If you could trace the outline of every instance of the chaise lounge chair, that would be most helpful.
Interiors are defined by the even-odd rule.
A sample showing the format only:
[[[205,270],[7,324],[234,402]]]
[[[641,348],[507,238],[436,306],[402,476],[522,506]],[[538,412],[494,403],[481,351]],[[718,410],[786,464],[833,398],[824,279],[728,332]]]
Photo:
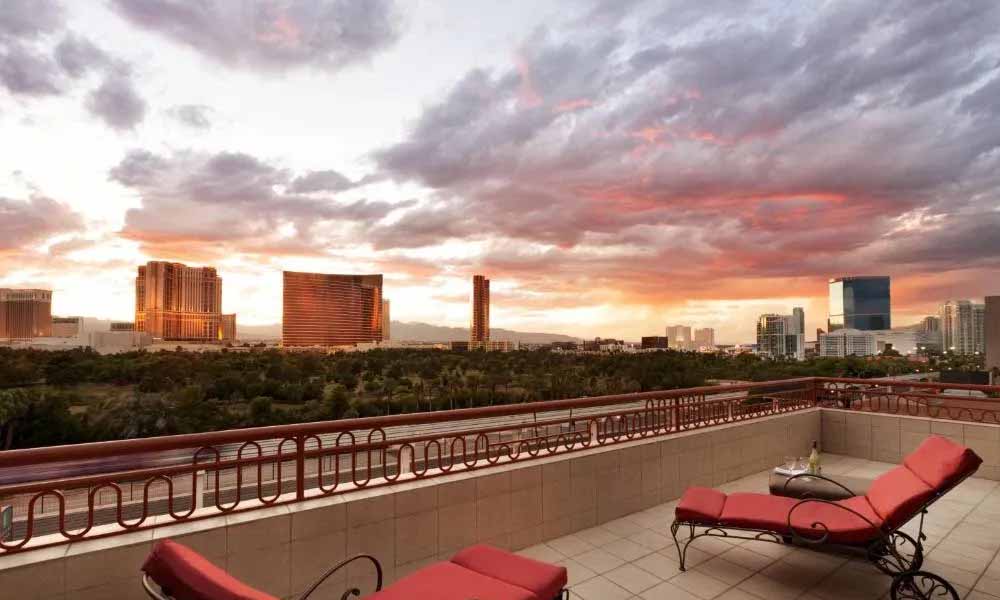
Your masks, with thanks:
[[[971,450],[940,436],[930,436],[898,466],[875,480],[866,495],[834,501],[811,498],[799,499],[767,494],[741,493],[726,494],[710,488],[693,487],[685,491],[677,506],[671,529],[683,571],[688,546],[696,539],[707,536],[736,538],[790,544],[864,554],[873,565],[894,578],[890,590],[892,599],[960,598],[954,588],[941,576],[920,570],[923,561],[924,519],[929,506],[975,472],[983,460]],[[901,527],[919,515],[920,519],[915,538],[902,531]],[[677,536],[682,529],[689,532],[685,541]],[[810,474],[835,484],[834,480]]]
[[[341,562],[322,575],[298,600],[304,600],[335,572],[354,561],[370,561],[376,571],[376,592],[364,598],[371,600],[568,600],[566,569],[519,556],[490,546],[480,545],[462,550],[449,561],[439,562],[417,571],[382,590],[382,570],[378,560],[369,555],[359,555]],[[142,567],[142,584],[148,595],[156,600],[278,600],[272,596],[242,583],[186,546],[170,540],[164,540],[156,545]],[[343,593],[342,600],[362,594],[354,587]]]

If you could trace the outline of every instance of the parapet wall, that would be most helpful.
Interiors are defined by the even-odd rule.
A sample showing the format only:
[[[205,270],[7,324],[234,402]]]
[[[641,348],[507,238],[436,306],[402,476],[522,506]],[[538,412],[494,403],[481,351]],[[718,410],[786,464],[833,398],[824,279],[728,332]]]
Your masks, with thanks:
[[[833,452],[835,443],[861,451],[859,446],[842,443],[849,429],[838,416],[811,409],[785,414],[438,477],[184,523],[10,555],[0,559],[0,600],[27,599],[122,600],[146,598],[140,583],[140,566],[156,540],[169,537],[193,547],[240,579],[278,597],[294,598],[327,568],[348,556],[366,552],[380,559],[388,583],[434,561],[450,557],[456,550],[481,541],[514,551],[604,523],[677,498],[690,485],[716,486],[777,465],[785,455],[805,453],[812,440],[824,439],[824,449]],[[326,583],[312,598],[340,598],[348,583],[370,593],[373,577],[370,567],[362,564]],[[842,424],[821,433],[821,424]]]

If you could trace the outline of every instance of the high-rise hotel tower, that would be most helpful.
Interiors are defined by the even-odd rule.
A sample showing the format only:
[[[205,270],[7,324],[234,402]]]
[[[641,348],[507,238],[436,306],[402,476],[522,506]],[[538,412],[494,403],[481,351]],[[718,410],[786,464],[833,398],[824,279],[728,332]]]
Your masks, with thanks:
[[[472,310],[470,328],[470,349],[477,345],[486,346],[490,339],[490,322],[489,318],[490,306],[490,280],[481,275],[473,275]]]
[[[235,338],[235,315],[223,315],[221,311],[222,281],[213,267],[189,267],[184,264],[160,261],[152,261],[139,267],[136,281],[135,331],[148,332],[153,339],[207,343],[231,341]]]
[[[379,274],[355,275],[305,273],[285,271],[283,275],[283,299],[282,344],[287,347],[302,346],[346,346],[361,343],[381,342],[383,338],[382,299],[383,276]]]
[[[0,339],[29,339],[37,337],[48,337],[52,335],[52,327],[51,306],[52,294],[51,290],[31,289],[0,289]]]

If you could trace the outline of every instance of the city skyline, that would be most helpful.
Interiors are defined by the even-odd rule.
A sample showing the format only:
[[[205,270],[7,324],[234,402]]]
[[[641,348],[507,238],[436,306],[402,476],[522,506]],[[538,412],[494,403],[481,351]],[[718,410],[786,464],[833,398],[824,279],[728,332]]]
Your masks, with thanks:
[[[278,323],[281,315],[281,272],[385,272],[398,320],[466,326],[468,278],[480,271],[493,276],[494,321],[521,330],[636,339],[678,322],[714,328],[720,344],[753,340],[756,315],[804,306],[809,332],[826,325],[826,278],[834,273],[883,273],[893,277],[893,325],[916,323],[948,298],[983,298],[999,267],[997,88],[998,6],[983,1],[953,15],[936,3],[831,3],[814,7],[754,2],[707,6],[693,2],[628,2],[541,0],[531,5],[473,2],[450,5],[383,0],[205,3],[202,12],[169,11],[167,3],[118,0],[100,3],[7,0],[0,15],[0,118],[6,142],[0,150],[0,287],[53,289],[52,312],[121,320],[131,313],[133,266],[154,259],[213,265],[227,276],[223,310],[247,324]],[[413,56],[434,58],[413,78]],[[752,56],[752,68],[734,69],[744,56]]]

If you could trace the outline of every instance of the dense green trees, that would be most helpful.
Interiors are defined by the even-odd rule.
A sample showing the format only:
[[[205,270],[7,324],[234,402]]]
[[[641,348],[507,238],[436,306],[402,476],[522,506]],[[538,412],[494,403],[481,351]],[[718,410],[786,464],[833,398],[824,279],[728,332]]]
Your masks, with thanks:
[[[0,447],[9,448],[206,431],[242,427],[448,409],[697,386],[714,379],[768,380],[811,375],[869,377],[909,372],[919,366],[900,358],[858,359],[816,359],[804,362],[764,360],[756,356],[662,352],[648,354],[580,355],[543,351],[500,353],[405,350],[382,350],[353,354],[290,353],[261,349],[250,352],[141,352],[104,356],[85,350],[46,352],[0,348]]]

